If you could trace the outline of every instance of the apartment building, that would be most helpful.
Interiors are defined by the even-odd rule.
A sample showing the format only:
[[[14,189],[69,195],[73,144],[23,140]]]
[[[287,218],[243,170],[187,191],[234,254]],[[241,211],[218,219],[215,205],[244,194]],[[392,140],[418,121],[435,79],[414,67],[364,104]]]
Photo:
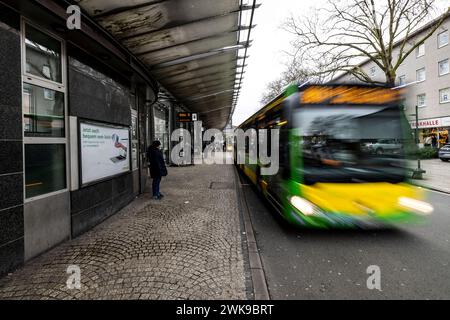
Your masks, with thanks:
[[[450,127],[450,45],[449,41],[450,17],[448,13],[444,22],[430,37],[411,54],[407,58],[398,69],[396,83],[400,86],[405,86],[405,99],[404,103],[405,111],[412,128],[416,128],[415,115],[415,106],[418,105],[418,114],[419,140],[422,145],[431,134],[438,135],[439,145],[446,143]],[[373,80],[384,82],[385,76],[381,69],[371,60],[366,60],[360,66]],[[406,50],[423,37],[434,25],[436,20],[418,30],[409,37]],[[354,82],[358,80],[348,72],[335,78],[332,82]],[[399,52],[399,45],[394,48],[394,57]]]

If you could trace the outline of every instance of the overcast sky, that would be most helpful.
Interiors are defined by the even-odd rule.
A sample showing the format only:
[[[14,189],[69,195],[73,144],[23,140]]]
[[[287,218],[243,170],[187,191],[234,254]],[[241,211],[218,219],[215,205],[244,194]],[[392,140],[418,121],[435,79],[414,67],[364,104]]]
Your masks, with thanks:
[[[311,8],[321,8],[327,0],[261,0],[262,6],[255,11],[254,22],[258,26],[251,32],[252,45],[248,50],[249,57],[246,62],[247,65],[240,96],[236,109],[233,116],[233,125],[238,125],[262,107],[260,100],[267,84],[271,81],[279,77],[284,68],[283,62],[287,61],[287,56],[282,52],[291,50],[290,42],[293,36],[280,28],[284,21],[292,14],[295,16],[302,16]],[[448,6],[448,0],[439,0],[439,7],[444,8]]]

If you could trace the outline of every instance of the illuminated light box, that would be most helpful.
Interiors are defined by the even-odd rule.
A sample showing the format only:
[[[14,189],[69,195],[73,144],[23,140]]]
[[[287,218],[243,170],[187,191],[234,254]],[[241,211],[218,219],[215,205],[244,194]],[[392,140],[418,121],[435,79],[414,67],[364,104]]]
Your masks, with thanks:
[[[80,121],[79,130],[80,165],[81,175],[81,184],[84,185],[118,175],[130,171],[130,166],[129,137],[130,132],[128,127],[116,126],[104,124]]]

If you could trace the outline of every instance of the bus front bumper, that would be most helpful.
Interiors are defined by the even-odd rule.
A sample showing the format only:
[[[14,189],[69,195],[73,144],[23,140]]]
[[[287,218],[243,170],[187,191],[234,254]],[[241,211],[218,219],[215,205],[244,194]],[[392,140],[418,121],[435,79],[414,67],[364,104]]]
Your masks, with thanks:
[[[376,215],[377,214],[365,215],[354,215],[342,213],[326,212],[318,213],[312,216],[305,216],[293,208],[291,208],[286,218],[290,222],[295,225],[309,228],[330,229],[379,229],[392,227],[404,224],[417,224],[425,221],[425,217],[413,212],[394,212],[390,214]]]

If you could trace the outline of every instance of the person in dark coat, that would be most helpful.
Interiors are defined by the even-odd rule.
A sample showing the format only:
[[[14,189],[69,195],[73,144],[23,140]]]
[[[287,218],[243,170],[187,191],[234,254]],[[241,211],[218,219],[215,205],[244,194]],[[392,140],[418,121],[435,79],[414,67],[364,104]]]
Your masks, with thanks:
[[[432,137],[432,141],[431,143],[433,148],[437,148],[437,139],[436,135],[433,135]]]
[[[147,151],[147,158],[149,162],[150,168],[150,175],[153,180],[152,183],[152,189],[153,199],[159,200],[164,196],[160,192],[160,184],[162,177],[167,175],[167,170],[164,159],[163,155],[160,149],[161,144],[160,141],[154,141]]]

